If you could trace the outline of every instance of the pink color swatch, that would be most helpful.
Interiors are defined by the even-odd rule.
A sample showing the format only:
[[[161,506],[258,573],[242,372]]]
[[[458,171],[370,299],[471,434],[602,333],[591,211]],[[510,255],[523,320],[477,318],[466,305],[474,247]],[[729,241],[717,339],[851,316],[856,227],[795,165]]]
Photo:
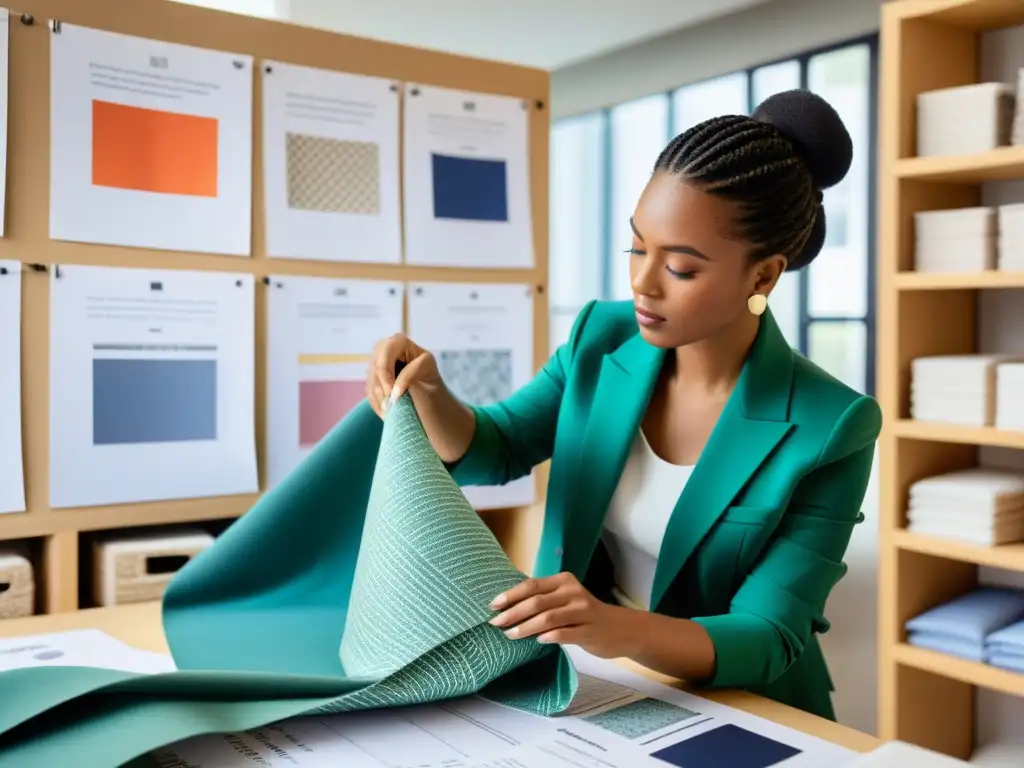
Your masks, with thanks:
[[[299,385],[299,445],[304,448],[311,447],[317,443],[354,407],[365,397],[365,382],[361,380],[329,380],[325,381],[301,381]]]

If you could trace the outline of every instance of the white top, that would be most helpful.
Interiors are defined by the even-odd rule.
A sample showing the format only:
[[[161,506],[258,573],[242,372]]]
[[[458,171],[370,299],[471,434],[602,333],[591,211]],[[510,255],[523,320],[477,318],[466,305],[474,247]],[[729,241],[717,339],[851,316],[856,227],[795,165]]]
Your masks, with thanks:
[[[621,604],[648,610],[658,556],[670,517],[693,470],[693,466],[674,465],[660,458],[649,445],[641,429],[633,441],[620,481],[610,503],[604,524],[603,537],[614,567],[615,575],[615,597]]]

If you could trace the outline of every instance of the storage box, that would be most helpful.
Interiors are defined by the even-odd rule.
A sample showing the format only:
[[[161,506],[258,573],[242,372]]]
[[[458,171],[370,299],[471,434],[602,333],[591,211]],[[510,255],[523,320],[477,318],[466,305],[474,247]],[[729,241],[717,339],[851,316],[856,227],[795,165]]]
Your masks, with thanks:
[[[0,619],[17,618],[34,615],[35,585],[34,570],[30,560],[15,549],[6,547],[0,549]]]
[[[919,94],[917,100],[917,156],[933,156],[966,155],[990,150],[1011,144],[1016,108],[1015,88],[1000,82],[988,82],[931,91]]]
[[[177,531],[177,532],[122,535],[97,541],[93,546],[93,598],[96,605],[107,606],[160,600],[167,586],[179,570],[191,559],[212,545],[215,538],[205,531]]]

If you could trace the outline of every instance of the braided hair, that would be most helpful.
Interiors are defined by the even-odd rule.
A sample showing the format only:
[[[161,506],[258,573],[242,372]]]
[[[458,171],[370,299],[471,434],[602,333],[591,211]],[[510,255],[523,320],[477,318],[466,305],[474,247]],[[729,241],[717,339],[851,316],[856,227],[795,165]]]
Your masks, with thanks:
[[[824,99],[804,89],[779,93],[765,100],[750,117],[730,115],[705,120],[674,138],[660,154],[653,171],[677,175],[700,186],[706,192],[739,204],[740,212],[736,235],[756,246],[750,255],[752,262],[780,253],[788,258],[788,270],[798,270],[810,264],[824,245],[826,225],[822,191],[842,181],[852,163],[852,141],[839,115]]]

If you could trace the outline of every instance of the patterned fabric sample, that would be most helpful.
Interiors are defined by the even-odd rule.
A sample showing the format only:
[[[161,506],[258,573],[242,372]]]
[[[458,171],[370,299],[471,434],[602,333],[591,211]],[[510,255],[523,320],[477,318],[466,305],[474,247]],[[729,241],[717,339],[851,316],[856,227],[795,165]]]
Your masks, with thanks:
[[[372,142],[343,140],[293,133],[286,133],[287,194],[289,208],[332,213],[375,214],[380,213],[380,171],[379,146]]]
[[[506,398],[512,394],[512,349],[492,349],[490,350],[459,350],[441,351],[436,356],[442,378],[455,395],[468,404],[479,406],[488,405]]]
[[[382,425],[365,400],[311,451],[306,460],[201,554],[178,572],[164,596],[163,625],[179,672],[155,675],[73,667],[21,669],[0,674],[0,765],[41,768],[65,764],[68,753],[87,766],[119,766],[155,752],[161,765],[177,764],[173,744],[206,733],[238,734],[296,716],[405,705],[476,693],[495,702],[547,716],[567,710],[576,692],[579,680],[565,651],[530,640],[512,641],[490,623],[489,600],[522,579],[430,446],[410,398],[404,397],[389,412]]]

